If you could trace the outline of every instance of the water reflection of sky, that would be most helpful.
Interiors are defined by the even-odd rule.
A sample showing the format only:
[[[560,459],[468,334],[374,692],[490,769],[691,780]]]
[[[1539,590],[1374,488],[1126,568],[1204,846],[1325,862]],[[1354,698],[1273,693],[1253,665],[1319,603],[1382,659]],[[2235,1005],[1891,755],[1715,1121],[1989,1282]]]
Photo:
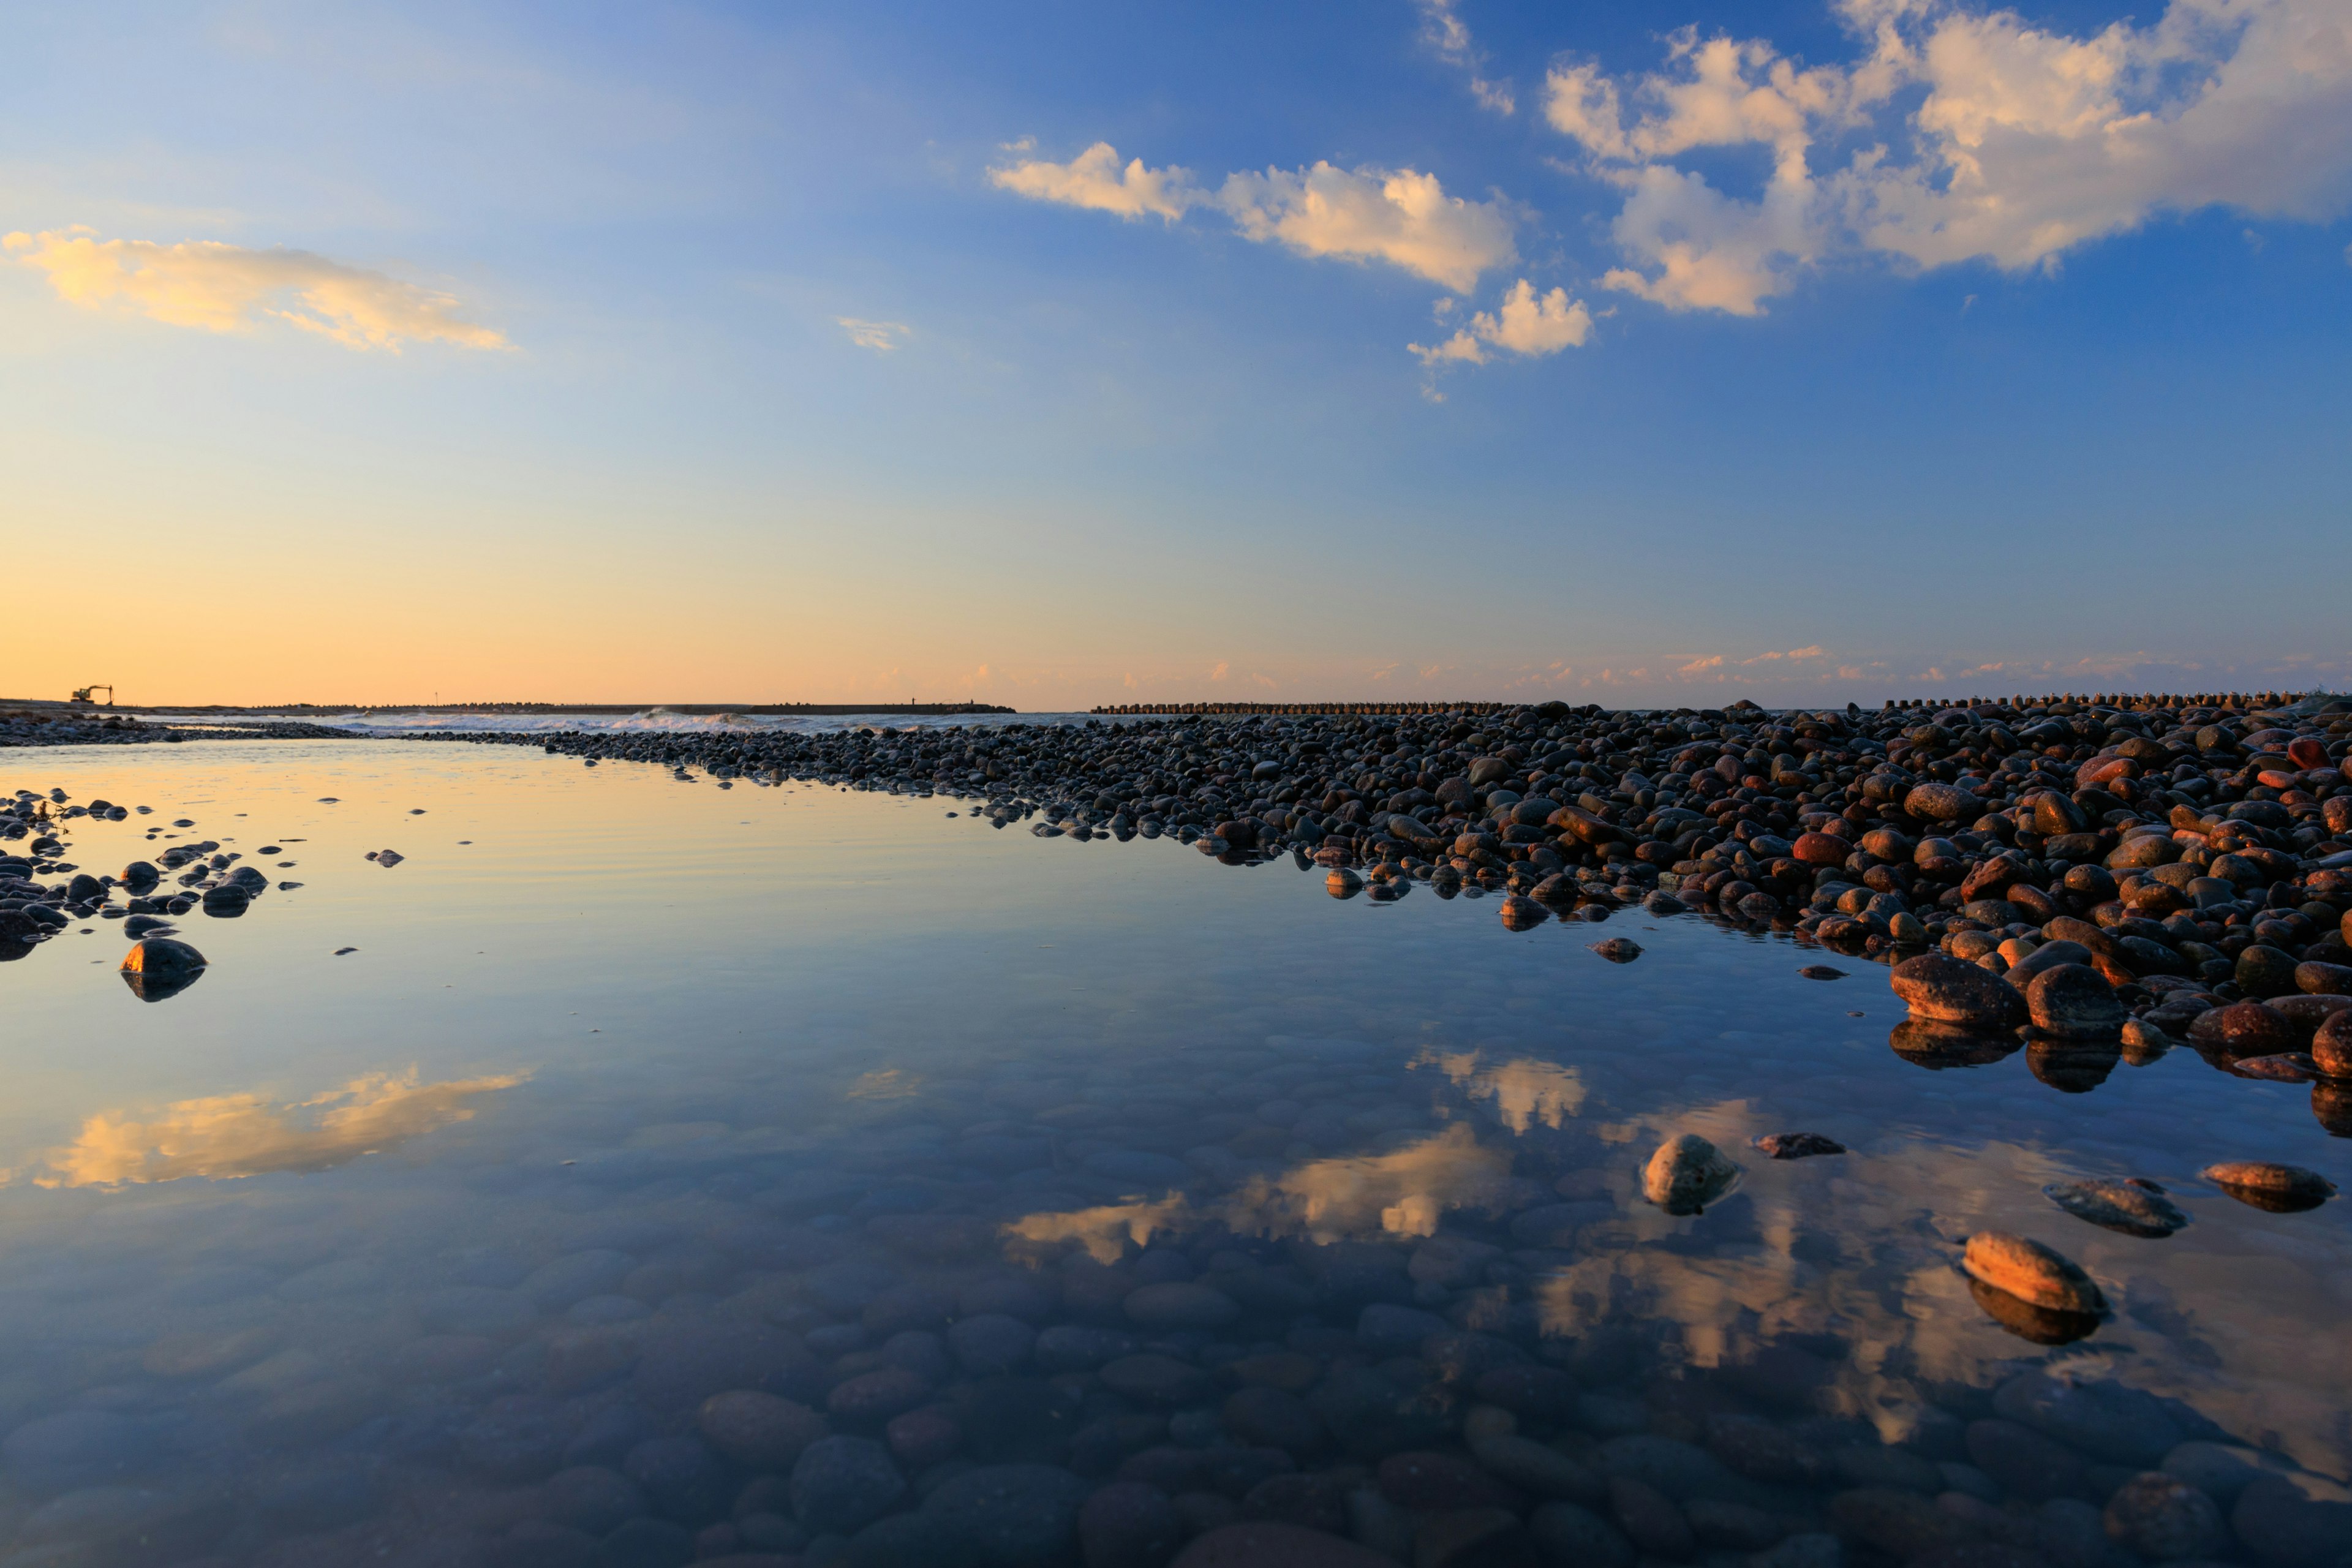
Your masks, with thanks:
[[[527,1236],[588,1229],[674,1246],[762,1222],[761,1194],[807,1191],[860,1222],[919,1170],[933,1203],[979,1147],[1038,1141],[1037,1170],[992,1169],[946,1206],[1015,1257],[1076,1242],[1099,1257],[1207,1225],[1305,1245],[1364,1240],[1406,1248],[1463,1223],[1544,1209],[1542,1231],[1502,1238],[1526,1288],[1511,1298],[1557,1332],[1641,1322],[1697,1366],[1802,1350],[1832,1405],[1896,1432],[1943,1388],[2051,1355],[1988,1321],[1952,1266],[1959,1237],[1993,1226],[2044,1239],[2087,1267],[2118,1306],[2111,1324],[2053,1357],[2186,1399],[2236,1433],[2352,1472],[2349,1204],[2288,1216],[2237,1205],[2195,1177],[2218,1158],[2286,1158],[2352,1184],[2352,1145],[2325,1136],[2301,1088],[2229,1079],[2183,1050],[2069,1094],[2035,1079],[2024,1052],[1979,1068],[1926,1071],[1888,1047],[1900,1010],[1874,967],[1831,984],[1799,979],[1790,945],[1637,914],[1611,921],[1649,950],[1633,965],[1601,963],[1578,925],[1506,934],[1490,901],[1336,902],[1286,865],[1230,870],[1171,844],[1049,843],[945,816],[955,802],[672,783],[666,773],[477,746],[324,742],[8,752],[5,783],[157,807],[123,824],[75,823],[73,859],[101,871],[160,848],[142,830],[184,816],[229,848],[299,862],[243,921],[181,922],[214,963],[203,986],[144,1006],[112,977],[123,944],[109,928],[60,937],[2,971],[11,1100],[0,1112],[0,1229],[16,1268],[0,1298],[0,1417],[9,1421],[105,1382],[124,1349],[196,1327],[235,1331],[334,1320],[362,1357],[399,1352],[384,1314],[407,1285]],[[2160,1242],[2100,1231],[2054,1209],[2041,1186],[2085,1175],[2146,1175],[2167,1184],[2193,1223]],[[1697,1218],[1670,1218],[1638,1199],[1640,1163],[1663,1136],[1706,1135],[1747,1168],[1740,1190]],[[1801,1129],[1836,1136],[1853,1154],[1776,1165],[1747,1146],[1755,1134]],[[1089,1172],[1089,1150],[1114,1142],[1176,1163],[1161,1183]]]

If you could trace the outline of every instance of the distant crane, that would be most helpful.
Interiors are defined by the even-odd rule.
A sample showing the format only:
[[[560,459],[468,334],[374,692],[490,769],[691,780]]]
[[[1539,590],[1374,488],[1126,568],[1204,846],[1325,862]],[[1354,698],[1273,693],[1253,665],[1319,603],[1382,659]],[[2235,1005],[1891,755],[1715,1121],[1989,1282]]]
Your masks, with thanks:
[[[77,703],[97,705],[92,693],[103,689],[107,694],[104,705],[112,706],[114,702],[114,689],[110,684],[95,683],[93,685],[76,689],[72,694],[70,700]]]

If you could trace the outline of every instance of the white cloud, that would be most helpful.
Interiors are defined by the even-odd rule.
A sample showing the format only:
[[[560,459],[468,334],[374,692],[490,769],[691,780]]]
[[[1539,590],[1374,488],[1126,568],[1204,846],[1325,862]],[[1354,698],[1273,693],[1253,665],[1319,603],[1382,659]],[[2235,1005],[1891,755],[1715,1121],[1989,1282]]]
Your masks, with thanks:
[[[455,297],[305,251],[283,248],[252,249],[217,242],[195,241],[169,245],[145,240],[101,240],[86,228],[0,237],[0,247],[46,273],[61,299],[89,308],[121,307],[163,323],[226,332],[273,319],[358,349],[398,351],[406,342],[446,342],[481,350],[509,347],[502,333],[462,318]]]
[[[1112,145],[1098,141],[1065,164],[1033,158],[990,171],[991,181],[1000,187],[1034,199],[1109,212],[1131,221],[1150,215],[1173,224],[1189,209],[1208,200],[1206,193],[1192,183],[1189,173],[1180,168],[1149,169],[1139,157],[1121,167]],[[1024,151],[1034,144],[1026,138],[1010,146]]]
[[[1671,308],[1754,314],[1814,263],[1863,255],[1924,268],[1980,258],[2012,270],[2053,264],[2069,248],[2172,215],[2219,205],[2262,217],[2321,221],[2352,206],[2352,8],[2340,0],[2174,0],[2151,26],[2118,23],[2087,38],[2042,30],[2010,11],[1982,12],[1948,0],[1837,0],[1842,16],[1870,51],[1853,66],[1802,68],[1767,42],[1674,34],[1663,70],[1620,81],[1588,62],[1562,61],[1547,77],[1546,120],[1583,148],[1592,171],[1628,192],[1612,230],[1627,263],[1602,281]],[[1696,150],[1756,147],[1769,151],[1771,170],[1757,197],[1729,196],[1673,161]]]
[[[1236,173],[1213,198],[1179,168],[1150,170],[1138,158],[1121,166],[1111,144],[1099,142],[1066,164],[1031,159],[991,171],[992,184],[1027,197],[1114,213],[1129,220],[1152,215],[1172,224],[1194,207],[1211,206],[1229,216],[1245,238],[1279,243],[1302,255],[1360,261],[1380,259],[1464,294],[1472,290],[1482,272],[1514,259],[1514,214],[1507,203],[1447,196],[1433,174],[1368,167],[1349,171],[1321,161],[1306,169]]]
[[[1444,61],[1467,72],[1472,93],[1481,105],[1507,116],[1516,112],[1516,96],[1510,82],[1487,79],[1484,74],[1487,56],[1474,46],[1468,27],[1455,9],[1459,0],[1415,0],[1423,16],[1423,39]]]
[[[876,321],[846,317],[836,317],[836,324],[844,329],[854,345],[866,349],[884,353],[894,352],[905,338],[912,334],[908,324],[893,321]]]
[[[1432,369],[1447,361],[1486,363],[1489,347],[1525,356],[1540,356],[1583,345],[1590,333],[1593,319],[1583,301],[1571,300],[1561,287],[1538,296],[1531,281],[1522,278],[1507,292],[1496,313],[1478,312],[1448,340],[1433,347],[1408,345]]]
[[[1475,202],[1445,195],[1436,176],[1406,170],[1364,169],[1349,172],[1320,161],[1307,170],[1234,174],[1218,195],[1218,203],[1249,239],[1279,241],[1300,254],[1355,260],[1381,259],[1463,294],[1473,290],[1480,273],[1515,258],[1512,215],[1501,202]]]

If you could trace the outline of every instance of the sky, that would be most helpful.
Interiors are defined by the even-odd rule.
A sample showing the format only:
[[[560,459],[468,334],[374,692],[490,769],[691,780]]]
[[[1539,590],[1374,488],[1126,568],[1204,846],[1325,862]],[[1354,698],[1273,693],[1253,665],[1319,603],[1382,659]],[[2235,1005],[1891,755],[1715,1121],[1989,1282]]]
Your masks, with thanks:
[[[1893,697],[2351,686],[2352,9],[2341,0],[2064,0],[2008,11],[1957,0],[1666,0],[1658,5],[1401,0],[1283,6],[180,4],[11,7],[0,132],[0,527],[14,601],[0,626],[0,699],[110,682],[125,702],[987,700],[1033,710],[1192,700],[1496,699],[1666,705],[1873,703]]]

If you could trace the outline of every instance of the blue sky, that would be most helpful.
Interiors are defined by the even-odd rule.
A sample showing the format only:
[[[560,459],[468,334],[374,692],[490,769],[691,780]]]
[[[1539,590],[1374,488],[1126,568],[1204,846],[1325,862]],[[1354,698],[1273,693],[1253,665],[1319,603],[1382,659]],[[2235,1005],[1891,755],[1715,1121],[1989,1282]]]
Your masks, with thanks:
[[[1400,2],[1271,10],[1077,6],[90,6],[15,17],[19,80],[0,114],[0,513],[58,552],[4,696],[111,679],[129,699],[996,700],[1026,708],[1201,697],[1547,696],[1619,702],[1870,700],[1939,692],[2346,683],[2347,330],[2352,323],[2352,23],[2338,0],[2179,0],[2155,13],[2082,2],[2009,13],[1930,0],[1638,7]]]

